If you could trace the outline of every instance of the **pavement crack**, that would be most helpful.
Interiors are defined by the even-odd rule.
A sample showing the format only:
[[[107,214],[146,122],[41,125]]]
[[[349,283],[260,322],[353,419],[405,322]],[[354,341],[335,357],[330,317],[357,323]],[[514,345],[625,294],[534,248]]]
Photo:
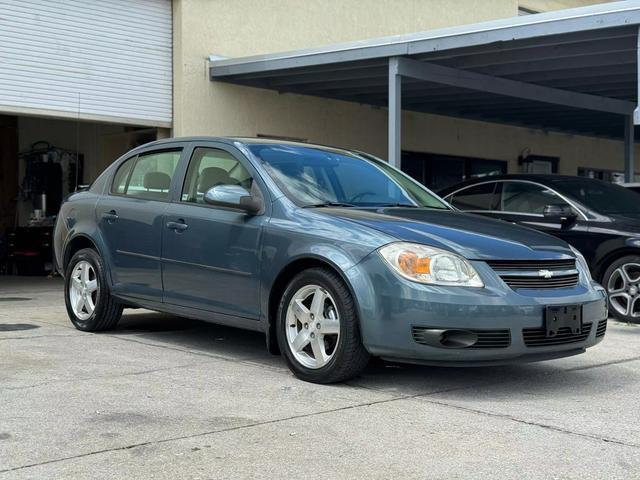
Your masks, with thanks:
[[[177,441],[190,439],[270,425],[344,411],[401,401],[416,399],[444,407],[457,409],[469,413],[479,414],[512,421],[593,440],[616,444],[627,447],[640,448],[640,445],[627,443],[604,437],[576,432],[561,428],[500,414],[453,405],[435,400],[422,398],[439,392],[429,392],[388,398],[309,413],[241,425],[237,426],[185,435],[134,443],[122,446],[88,452],[0,470],[0,474],[46,465],[103,454],[125,451],[141,447],[164,444]]]
[[[592,369],[606,366],[615,365],[631,362],[635,361],[640,360],[640,355],[635,357],[627,358],[628,359],[613,360],[608,362],[580,367],[576,367],[567,369],[564,371],[580,371]]]
[[[163,444],[176,441],[184,440],[235,431],[275,424],[288,421],[306,418],[353,409],[387,403],[412,397],[395,397],[386,399],[362,403],[304,414],[295,415],[287,417],[246,424],[237,426],[185,435],[129,444],[124,446],[96,450],[75,455],[38,462],[0,470],[0,474],[46,465],[103,454],[129,450],[140,447]]]
[[[13,387],[5,387],[0,389],[0,391],[12,391],[21,390],[44,386],[61,383],[73,383],[83,381],[88,381],[100,379],[117,378],[132,376],[144,375],[152,373],[196,366],[198,364],[192,363],[184,364],[137,371],[118,374],[97,375],[97,376],[75,378],[61,379],[53,380],[29,385]]]
[[[543,423],[523,419],[509,415],[496,413],[478,409],[471,408],[431,399],[425,398],[428,395],[420,395],[415,397],[419,401],[471,413],[483,415],[495,418],[504,419],[523,424],[538,427],[557,432],[581,437],[583,438],[635,448],[640,448],[640,444],[630,443],[610,438],[597,435],[579,432]]]
[[[52,334],[50,335],[39,335],[23,336],[1,337],[0,336],[0,341],[7,340],[12,340],[33,339],[44,338],[63,337],[67,337],[78,336],[74,334]]]

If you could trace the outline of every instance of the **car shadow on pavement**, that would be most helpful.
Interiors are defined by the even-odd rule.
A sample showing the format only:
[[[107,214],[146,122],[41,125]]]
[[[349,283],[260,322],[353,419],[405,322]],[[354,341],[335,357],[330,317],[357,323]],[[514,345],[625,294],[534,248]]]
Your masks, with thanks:
[[[346,383],[345,388],[359,387],[401,395],[446,394],[447,398],[468,398],[470,390],[481,388],[485,393],[488,389],[497,397],[507,394],[513,401],[514,395],[529,399],[533,395],[543,395],[547,393],[572,395],[596,381],[595,373],[587,365],[581,367],[558,360],[546,362],[489,367],[437,367],[385,362],[373,358],[366,370],[357,378]],[[117,328],[110,335],[135,338],[140,341],[235,361],[251,362],[265,367],[287,370],[284,360],[267,352],[263,334],[155,312],[127,310]]]

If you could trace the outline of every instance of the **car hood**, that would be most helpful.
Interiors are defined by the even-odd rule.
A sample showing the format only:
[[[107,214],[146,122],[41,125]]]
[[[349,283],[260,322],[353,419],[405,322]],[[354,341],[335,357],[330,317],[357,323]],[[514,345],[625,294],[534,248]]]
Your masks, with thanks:
[[[366,226],[401,240],[424,244],[452,251],[468,259],[477,260],[499,259],[504,260],[548,259],[574,257],[566,242],[535,230],[514,225],[504,221],[489,219],[481,216],[452,211],[416,208],[393,208],[371,209],[343,208],[327,208],[322,210],[323,214],[341,218]]]
[[[627,213],[625,214],[608,214],[609,218],[614,221],[614,228],[627,232],[636,234],[640,235],[640,214]]]

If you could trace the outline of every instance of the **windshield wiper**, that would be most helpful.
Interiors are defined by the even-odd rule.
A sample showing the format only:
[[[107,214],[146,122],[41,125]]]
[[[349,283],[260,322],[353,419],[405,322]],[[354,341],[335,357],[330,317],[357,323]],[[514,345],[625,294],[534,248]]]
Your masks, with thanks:
[[[418,206],[413,204],[399,203],[386,203],[384,204],[380,204],[375,206],[378,207],[389,207],[408,208],[421,208]]]
[[[320,203],[304,205],[302,208],[315,208],[336,207],[354,207],[355,205],[347,203],[341,202],[322,202]]]

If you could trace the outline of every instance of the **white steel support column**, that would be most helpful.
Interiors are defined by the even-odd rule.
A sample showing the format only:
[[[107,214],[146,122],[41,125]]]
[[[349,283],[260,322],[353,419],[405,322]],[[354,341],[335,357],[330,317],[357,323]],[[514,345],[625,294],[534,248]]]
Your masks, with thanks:
[[[397,168],[401,168],[401,118],[402,106],[401,77],[398,72],[398,67],[399,61],[397,57],[389,58],[388,75],[388,162],[393,166]]]

